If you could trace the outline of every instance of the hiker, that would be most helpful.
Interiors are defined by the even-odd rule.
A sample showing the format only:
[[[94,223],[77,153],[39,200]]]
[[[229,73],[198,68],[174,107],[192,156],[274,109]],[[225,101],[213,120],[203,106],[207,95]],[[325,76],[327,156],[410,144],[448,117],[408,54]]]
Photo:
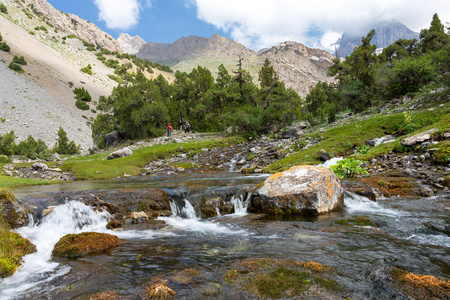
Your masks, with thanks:
[[[173,128],[171,124],[172,123],[168,123],[167,128],[167,136],[170,140],[171,136],[171,132],[173,131]]]
[[[190,132],[190,124],[188,120],[186,120],[185,127],[185,133],[189,134]]]

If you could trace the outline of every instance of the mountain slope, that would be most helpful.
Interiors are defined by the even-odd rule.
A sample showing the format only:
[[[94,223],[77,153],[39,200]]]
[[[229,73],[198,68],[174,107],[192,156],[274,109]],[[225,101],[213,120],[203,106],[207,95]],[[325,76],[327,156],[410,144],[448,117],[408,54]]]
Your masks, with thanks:
[[[306,96],[312,87],[319,81],[330,81],[331,79],[326,77],[326,72],[331,63],[333,56],[327,52],[319,49],[312,49],[295,42],[285,42],[271,48],[255,52],[236,42],[216,34],[209,38],[193,36],[182,38],[170,44],[148,43],[141,47],[136,56],[163,64],[169,65],[172,69],[187,72],[200,65],[209,69],[214,75],[219,65],[223,64],[230,71],[235,69],[239,57],[243,58],[243,66],[256,80],[260,69],[266,58],[268,58],[282,81],[284,81],[287,87],[292,88],[302,96]]]

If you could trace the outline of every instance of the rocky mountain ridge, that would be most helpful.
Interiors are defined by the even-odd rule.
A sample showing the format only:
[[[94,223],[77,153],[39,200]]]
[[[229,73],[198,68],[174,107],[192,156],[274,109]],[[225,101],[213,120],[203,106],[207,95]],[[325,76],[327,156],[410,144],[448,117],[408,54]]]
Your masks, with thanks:
[[[419,39],[419,33],[413,31],[407,28],[404,24],[394,21],[384,21],[373,27],[376,32],[372,40],[372,44],[376,44],[378,48],[384,48],[392,44],[399,39]],[[338,47],[338,55],[341,57],[345,57],[351,54],[354,48],[361,45],[361,36],[356,36],[344,33],[340,39],[335,43]],[[371,30],[369,29],[364,36]]]
[[[233,41],[218,34],[214,34],[211,38],[197,37],[199,36],[184,37],[170,44],[148,43],[141,47],[136,56],[143,58],[163,64],[169,65],[172,69],[189,72],[198,65],[209,68],[214,73],[222,62],[229,71],[235,70],[239,57],[243,59],[245,68],[254,78],[258,78],[258,72],[267,57],[268,58],[282,81],[290,88],[294,90],[302,96],[306,96],[315,84],[319,81],[329,81],[333,80],[325,75],[334,56],[322,49],[313,49],[296,42],[289,41],[281,43],[276,46],[259,51],[254,51],[237,42]]]
[[[145,45],[145,41],[140,37],[136,35],[136,36],[132,37],[128,34],[124,33],[121,33],[118,38],[117,41],[122,50],[126,53],[131,54],[137,54],[142,46]]]
[[[21,6],[25,9],[31,7],[35,14],[46,20],[47,23],[52,25],[56,29],[62,31],[68,35],[74,35],[96,46],[104,48],[114,52],[115,51],[122,53],[122,49],[120,47],[118,42],[108,34],[99,29],[96,25],[77,16],[72,14],[64,13],[58,10],[45,0],[23,0],[17,1],[10,1],[15,3],[15,5]]]

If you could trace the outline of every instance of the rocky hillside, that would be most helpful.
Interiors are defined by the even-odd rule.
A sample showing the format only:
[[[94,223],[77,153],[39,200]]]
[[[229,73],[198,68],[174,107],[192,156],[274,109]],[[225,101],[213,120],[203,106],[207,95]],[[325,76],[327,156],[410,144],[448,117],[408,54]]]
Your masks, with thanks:
[[[145,45],[145,42],[141,37],[137,36],[132,37],[128,34],[122,32],[117,40],[119,44],[121,49],[126,53],[132,54],[136,54],[138,53],[140,48]]]
[[[412,39],[414,38],[419,39],[419,34],[411,30],[401,23],[393,21],[389,22],[385,21],[380,23],[374,27],[376,33],[372,40],[372,44],[376,44],[378,48],[384,48],[392,44],[399,39]],[[361,45],[361,40],[362,36],[357,36],[351,35],[344,33],[340,39],[335,43],[338,47],[338,53],[340,57],[345,57],[352,53],[354,47]],[[364,36],[371,30],[369,29]]]
[[[136,56],[163,64],[168,65],[174,70],[189,72],[198,65],[209,68],[214,74],[221,63],[229,70],[234,70],[239,57],[243,58],[245,69],[249,71],[256,80],[260,69],[266,58],[270,60],[281,80],[285,82],[286,86],[292,88],[302,96],[306,96],[312,87],[319,81],[331,81],[326,76],[327,69],[331,65],[332,55],[324,50],[309,48],[299,43],[293,42],[285,42],[271,48],[262,50],[258,52],[251,50],[240,44],[215,33],[211,38],[207,38],[194,36],[182,38],[171,44],[148,43],[141,47]]]
[[[107,49],[113,52],[116,51],[122,54],[122,51],[117,41],[108,34],[99,29],[96,25],[75,15],[62,12],[56,9],[45,0],[24,0],[18,1],[6,0],[26,10],[31,9],[38,16],[56,29],[62,31],[68,35],[74,35],[96,46]]]
[[[75,16],[59,12],[45,1],[39,0],[34,1],[28,0],[21,1],[1,0],[7,8],[8,14],[0,13],[0,33],[5,43],[11,48],[9,52],[0,51],[0,136],[14,130],[17,144],[31,135],[36,139],[43,139],[49,148],[53,147],[58,138],[57,134],[59,127],[63,127],[69,139],[74,141],[81,146],[81,150],[85,153],[93,146],[90,125],[91,118],[96,117],[95,106],[100,96],[108,96],[117,83],[108,77],[114,74],[114,69],[108,67],[96,58],[96,51],[89,51],[80,38],[96,45],[103,45],[111,50],[121,50],[114,39],[104,38],[109,36],[94,25]],[[92,100],[89,111],[76,108],[73,88],[83,87],[90,93]],[[20,75],[7,67],[15,56],[23,56],[27,63],[23,68],[25,72]],[[92,75],[85,74],[81,70],[89,65],[92,69]],[[145,74],[150,77],[155,77],[162,73],[155,69],[153,74]],[[118,59],[112,55],[105,55],[105,59]],[[174,75],[163,73],[169,79]],[[129,61],[119,59],[121,64]]]

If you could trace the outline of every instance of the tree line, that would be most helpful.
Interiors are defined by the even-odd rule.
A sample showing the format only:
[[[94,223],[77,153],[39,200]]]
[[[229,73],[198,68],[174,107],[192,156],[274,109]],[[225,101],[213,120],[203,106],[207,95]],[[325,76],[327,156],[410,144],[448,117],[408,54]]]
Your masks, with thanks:
[[[109,97],[101,97],[96,110],[100,112],[92,123],[92,129],[94,141],[101,146],[104,136],[113,130],[118,130],[123,138],[134,139],[163,135],[167,121],[180,127],[187,119],[196,131],[211,131],[218,132],[230,127],[237,132],[243,132],[251,134],[258,131],[266,125],[287,125],[301,116],[301,106],[302,100],[296,92],[285,87],[267,58],[258,74],[258,84],[256,84],[248,71],[242,68],[242,58],[237,62],[237,69],[231,73],[221,64],[218,68],[218,73],[215,79],[209,69],[199,66],[189,73],[176,71],[174,83],[170,83],[161,75],[153,79],[148,79],[139,71],[133,76],[129,76],[130,80],[129,85],[118,85]]]

